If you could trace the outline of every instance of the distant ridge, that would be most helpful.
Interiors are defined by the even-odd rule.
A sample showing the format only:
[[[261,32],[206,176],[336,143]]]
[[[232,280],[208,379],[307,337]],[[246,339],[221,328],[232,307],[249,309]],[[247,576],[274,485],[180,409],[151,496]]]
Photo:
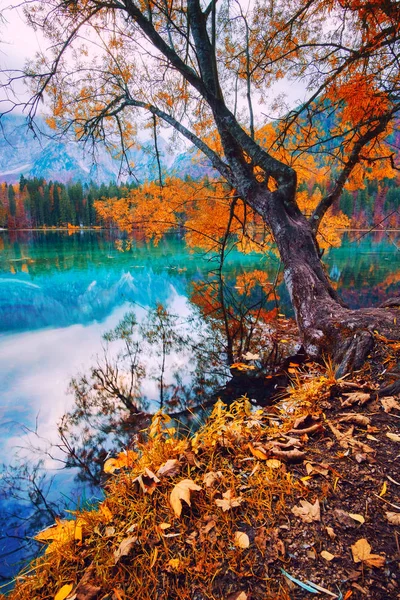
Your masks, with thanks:
[[[95,163],[83,144],[74,141],[50,138],[45,135],[37,137],[28,129],[24,115],[2,115],[0,123],[0,182],[17,183],[21,175],[27,178],[37,177],[64,183],[80,181],[87,184],[91,181],[98,184],[113,182],[120,183],[127,180],[132,181],[136,179],[141,182],[158,178],[157,162],[151,142],[144,144],[142,148],[130,151],[129,160],[135,165],[133,177],[120,172],[120,160],[112,158],[105,148],[98,145]],[[172,174],[181,177],[189,176],[196,179],[212,172],[211,166],[194,151],[174,155],[163,138],[159,138],[158,142],[162,161],[162,167],[166,174]],[[38,128],[51,134],[43,118],[37,117]]]

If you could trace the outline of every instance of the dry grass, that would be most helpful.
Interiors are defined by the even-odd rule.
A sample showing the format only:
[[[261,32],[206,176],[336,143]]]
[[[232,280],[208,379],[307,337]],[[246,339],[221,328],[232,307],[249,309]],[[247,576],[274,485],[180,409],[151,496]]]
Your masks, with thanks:
[[[310,494],[301,481],[293,476],[284,460],[277,460],[274,451],[289,441],[293,425],[306,414],[320,414],[319,403],[327,395],[335,380],[328,374],[302,381],[298,378],[287,401],[271,412],[254,411],[245,397],[228,407],[219,402],[207,422],[193,438],[179,439],[164,414],[156,414],[144,442],[138,444],[136,451],[119,457],[114,465],[122,467],[110,476],[104,502],[94,510],[77,514],[73,526],[62,523],[48,533],[47,549],[43,557],[18,576],[15,589],[10,596],[11,600],[62,599],[71,587],[68,598],[79,600],[102,599],[190,599],[194,600],[264,598],[287,600],[291,595],[279,568],[285,567],[284,549],[279,538],[280,527],[287,527],[287,514],[294,502]],[[176,516],[170,501],[170,494],[176,484],[188,478],[202,489],[190,492],[191,507],[184,502],[181,517]],[[175,459],[177,472],[158,477],[158,482],[152,477],[166,461]],[[248,535],[248,547],[238,546],[237,531]],[[232,507],[224,511],[220,501],[226,498]]]

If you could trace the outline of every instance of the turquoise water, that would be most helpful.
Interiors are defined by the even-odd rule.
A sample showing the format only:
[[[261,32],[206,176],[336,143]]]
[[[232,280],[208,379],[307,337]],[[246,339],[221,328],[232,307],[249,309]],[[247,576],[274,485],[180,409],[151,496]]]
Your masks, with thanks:
[[[193,284],[215,278],[213,274],[218,265],[214,257],[207,254],[189,252],[180,234],[167,236],[158,246],[137,240],[129,252],[123,253],[117,251],[114,236],[98,231],[83,231],[70,235],[66,232],[0,232],[0,452],[5,464],[35,465],[39,455],[43,457],[43,471],[58,475],[48,491],[49,498],[57,498],[62,491],[66,505],[72,505],[91,493],[73,482],[73,474],[64,470],[59,475],[60,464],[51,445],[57,442],[57,422],[72,405],[73,398],[66,393],[68,382],[78,372],[85,372],[93,363],[93,356],[102,351],[102,334],[116,326],[133,302],[138,315],[159,303],[186,319],[196,310],[192,303]],[[342,247],[330,250],[324,257],[328,273],[337,284],[345,301],[351,306],[369,306],[382,302],[388,295],[399,294],[400,266],[400,234],[366,235],[357,242],[357,234],[346,235]],[[225,282],[232,294],[238,294],[236,278],[243,273],[255,269],[267,271],[269,282],[274,281],[279,268],[279,260],[272,254],[265,257],[257,254],[244,255],[231,251],[225,266]],[[0,556],[9,553],[0,564],[0,576],[7,577],[18,567],[18,562],[24,554],[19,540],[11,539],[9,530],[3,522],[0,538]],[[25,515],[29,514],[30,504],[0,495],[0,512],[20,510]],[[278,288],[281,312],[292,314],[285,286],[281,283]],[[23,536],[25,530],[14,527],[11,534]],[[149,397],[154,391],[148,381],[147,390]],[[49,515],[44,515],[43,526]]]

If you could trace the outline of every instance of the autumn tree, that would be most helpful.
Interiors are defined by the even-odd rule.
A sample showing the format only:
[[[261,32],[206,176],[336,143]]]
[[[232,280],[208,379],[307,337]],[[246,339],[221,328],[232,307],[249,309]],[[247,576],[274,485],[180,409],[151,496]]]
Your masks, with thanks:
[[[316,233],[326,212],[339,200],[344,189],[362,188],[368,178],[395,175],[396,161],[390,141],[399,108],[399,57],[400,5],[392,0],[256,0],[246,5],[234,0],[169,0],[45,0],[25,3],[25,13],[30,25],[43,31],[51,43],[48,53],[40,56],[22,74],[10,74],[11,80],[20,77],[29,79],[33,93],[28,103],[32,120],[46,94],[52,107],[50,126],[72,133],[81,141],[104,142],[112,152],[126,158],[143,123],[152,127],[157,161],[159,128],[167,125],[205,155],[232,191],[231,206],[239,201],[264,219],[277,245],[284,268],[284,274],[306,350],[313,357],[331,351],[341,374],[362,363],[373,344],[375,331],[397,340],[400,336],[397,302],[391,301],[391,308],[348,310],[332,287],[322,266]],[[305,84],[309,96],[293,110],[280,109],[280,119],[260,118],[255,106],[269,98],[278,106],[273,86],[282,79]],[[323,169],[324,192],[308,216],[301,211],[298,190],[298,173],[307,168],[312,178],[315,164]],[[164,192],[160,176],[159,193]]]

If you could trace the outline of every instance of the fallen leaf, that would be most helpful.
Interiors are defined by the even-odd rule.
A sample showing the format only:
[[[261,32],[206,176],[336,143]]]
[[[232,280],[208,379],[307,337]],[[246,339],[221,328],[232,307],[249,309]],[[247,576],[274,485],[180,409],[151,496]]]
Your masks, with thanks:
[[[312,463],[308,461],[305,463],[305,467],[308,475],[319,474],[324,476],[328,476],[329,470],[319,465]]]
[[[144,470],[144,473],[141,474],[133,480],[133,483],[137,483],[143,492],[151,495],[154,491],[156,487],[160,480],[151,470],[146,467]]]
[[[170,495],[170,503],[177,517],[180,517],[182,509],[182,501],[186,502],[191,507],[190,496],[190,491],[199,491],[203,488],[190,479],[184,479],[175,485]]]
[[[249,537],[246,533],[238,531],[236,531],[235,534],[235,545],[240,548],[245,549],[249,547],[250,543]]]
[[[342,525],[346,527],[356,528],[356,524],[354,523],[354,519],[351,518],[347,512],[341,509],[336,509],[332,512],[334,512],[334,516],[336,521],[337,521]]]
[[[172,569],[177,570],[179,569],[180,565],[180,559],[176,558],[172,559],[171,558],[168,562],[168,564]]]
[[[56,523],[38,533],[35,537],[36,540],[46,543],[50,543],[46,549],[46,553],[50,553],[60,546],[73,540],[82,541],[83,533],[83,527],[86,523],[80,517],[75,520],[61,520],[56,517]]]
[[[335,555],[334,555],[327,551],[324,550],[320,552],[321,557],[330,562],[331,561],[335,558]]]
[[[222,497],[224,498],[215,500],[215,503],[225,512],[231,509],[240,505],[242,501],[242,497],[234,497],[231,488],[224,493],[223,492]]]
[[[201,533],[205,535],[209,533],[216,525],[216,521],[212,519],[205,525],[205,526],[201,528]]]
[[[385,557],[379,555],[371,554],[371,546],[365,538],[362,538],[353,545],[351,547],[354,563],[364,562],[368,566],[375,567],[379,568],[383,566],[385,562]]]
[[[255,447],[250,443],[248,443],[248,447],[250,450],[253,456],[261,460],[267,460],[268,456],[265,451],[265,450],[259,447]]]
[[[351,392],[349,393],[344,393],[343,396],[346,396],[346,400],[342,403],[342,406],[350,406],[353,404],[357,403],[361,405],[362,405],[367,402],[370,398],[370,394],[369,393],[357,392]]]
[[[121,541],[120,545],[119,546],[114,552],[114,563],[117,564],[122,557],[128,555],[133,546],[137,540],[137,536],[130,536]]]
[[[109,473],[111,474],[120,469],[132,466],[138,457],[137,453],[131,450],[127,451],[123,451],[118,454],[116,458],[110,458],[106,460],[103,466],[104,473]]]
[[[336,535],[333,528],[329,526],[326,526],[326,530],[328,535],[331,539],[333,539],[337,536]]]
[[[285,460],[291,461],[295,461],[296,462],[302,460],[305,456],[306,454],[296,448],[292,450],[287,451],[281,450],[277,448],[273,448],[272,453],[276,456]]]
[[[247,600],[248,597],[247,594],[243,591],[239,592],[236,592],[232,594],[230,594],[227,598],[227,600]]]
[[[216,472],[212,471],[205,474],[204,474],[203,478],[203,482],[206,486],[207,488],[212,486],[216,481],[221,480],[223,479],[223,475],[221,471]]]
[[[160,524],[159,527],[161,530],[165,530],[171,527],[171,524],[164,522]]]
[[[382,488],[379,494],[380,497],[384,496],[386,494],[387,490],[387,484],[385,480],[382,486]]]
[[[157,476],[162,477],[172,477],[176,475],[179,471],[181,466],[180,462],[176,459],[169,459],[168,461],[159,468],[157,472]]]
[[[398,401],[392,396],[388,396],[380,399],[383,408],[385,412],[389,413],[392,410],[400,410],[400,405]]]
[[[388,522],[393,525],[400,525],[400,513],[390,512],[392,511],[387,511],[386,513],[385,511],[385,516]]]
[[[295,515],[302,519],[303,522],[310,523],[313,521],[320,521],[320,506],[318,498],[313,505],[305,499],[300,501],[301,506],[294,506],[291,511]]]
[[[363,516],[361,514],[353,513],[348,513],[350,517],[354,520],[358,521],[360,524],[364,524],[365,520]]]
[[[371,552],[371,546],[365,538],[361,538],[363,539],[358,540],[355,544],[351,546],[352,553],[354,562],[357,563],[364,561],[370,556]]]
[[[386,436],[393,441],[398,442],[400,442],[400,435],[399,435],[395,433],[389,432],[385,434],[387,435]]]
[[[276,459],[268,459],[265,464],[270,468],[275,469],[277,469],[281,467],[282,466],[282,462],[280,460]]]
[[[371,421],[369,417],[359,414],[355,413],[353,414],[349,414],[344,416],[339,419],[339,422],[350,422],[355,423],[359,425],[367,426],[369,425]]]
[[[99,505],[99,509],[101,514],[104,518],[105,523],[106,522],[110,522],[113,518],[112,512],[110,510],[104,503],[102,503]]]
[[[65,600],[72,590],[73,588],[73,584],[66,584],[58,591],[54,597],[54,600]]]

